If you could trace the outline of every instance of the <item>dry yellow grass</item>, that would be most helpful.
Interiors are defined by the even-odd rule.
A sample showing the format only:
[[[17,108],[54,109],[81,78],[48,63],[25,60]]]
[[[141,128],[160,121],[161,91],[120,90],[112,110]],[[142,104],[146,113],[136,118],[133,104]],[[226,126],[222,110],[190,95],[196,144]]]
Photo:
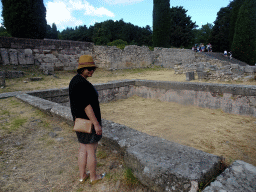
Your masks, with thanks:
[[[68,87],[69,83],[71,79],[76,73],[75,71],[61,72],[55,72],[55,75],[44,75],[39,73],[37,69],[32,68],[24,73],[27,74],[23,78],[11,79],[6,79],[6,87],[1,89],[0,88],[0,93],[6,92],[19,91],[35,90],[55,88],[61,88]],[[97,69],[93,76],[88,80],[92,83],[105,83],[109,81],[119,80],[126,79],[144,79],[149,80],[168,81],[172,81],[187,82],[185,74],[175,75],[173,69],[168,69],[156,67],[151,68],[122,70],[109,71],[102,69]],[[250,85],[256,85],[256,81],[249,81],[245,82],[237,81],[224,82],[218,81],[199,81],[196,76],[196,79],[190,82],[202,82],[218,83]],[[44,79],[41,81],[30,81],[30,77],[41,77]]]
[[[135,96],[124,100],[120,100],[108,103],[101,103],[102,117],[104,118],[130,127],[145,133],[156,136],[185,145],[193,147],[206,152],[225,157],[227,165],[228,164],[235,160],[239,159],[252,164],[256,166],[256,118],[225,113],[220,110],[215,110],[190,106],[185,106],[171,102],[164,102],[154,99],[146,99]]]

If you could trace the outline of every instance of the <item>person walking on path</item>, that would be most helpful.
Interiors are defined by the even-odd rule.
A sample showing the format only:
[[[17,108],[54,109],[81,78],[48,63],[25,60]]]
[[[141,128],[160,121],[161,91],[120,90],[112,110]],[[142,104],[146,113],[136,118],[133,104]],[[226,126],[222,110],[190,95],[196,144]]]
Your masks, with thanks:
[[[92,184],[93,184],[102,179],[104,175],[96,175],[96,163],[97,165],[96,157],[96,153],[98,142],[102,137],[101,115],[98,97],[98,93],[94,87],[87,79],[87,78],[92,76],[97,67],[96,67],[94,62],[92,56],[86,55],[82,55],[79,59],[79,65],[78,63],[77,73],[70,82],[69,87],[69,94],[71,110],[74,122],[76,118],[89,119],[93,124],[94,127],[91,134],[87,133],[80,132],[76,132],[77,137],[79,142],[79,147],[78,162],[80,177],[79,181],[82,183],[89,178],[89,174],[86,173],[86,167],[88,167],[90,174],[90,180]]]

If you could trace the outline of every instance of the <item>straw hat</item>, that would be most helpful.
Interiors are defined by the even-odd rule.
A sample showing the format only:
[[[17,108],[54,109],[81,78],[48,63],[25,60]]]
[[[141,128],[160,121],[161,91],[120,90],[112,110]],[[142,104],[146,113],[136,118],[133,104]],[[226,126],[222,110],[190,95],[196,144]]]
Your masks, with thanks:
[[[88,55],[82,55],[81,57],[80,55],[78,67],[77,69],[80,69],[86,67],[93,67],[97,68],[93,60],[92,56]]]

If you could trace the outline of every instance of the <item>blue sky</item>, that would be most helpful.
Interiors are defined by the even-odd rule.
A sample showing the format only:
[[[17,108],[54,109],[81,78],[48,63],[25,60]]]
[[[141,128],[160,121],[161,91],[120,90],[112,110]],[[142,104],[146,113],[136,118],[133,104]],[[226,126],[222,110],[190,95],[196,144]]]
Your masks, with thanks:
[[[47,15],[46,17],[48,25],[54,23],[57,25],[57,29],[61,31],[67,27],[73,27],[81,25],[85,25],[88,27],[95,24],[95,22],[102,22],[108,20],[118,20],[122,19],[126,22],[129,22],[135,25],[142,27],[148,25],[152,28],[152,22],[153,0],[44,0],[44,3],[47,10]],[[230,0],[170,0],[170,6],[183,6],[187,11],[188,9],[187,15],[191,16],[191,20],[199,26],[214,22],[221,7],[225,7],[229,4]],[[0,13],[2,9],[2,5],[0,5]]]

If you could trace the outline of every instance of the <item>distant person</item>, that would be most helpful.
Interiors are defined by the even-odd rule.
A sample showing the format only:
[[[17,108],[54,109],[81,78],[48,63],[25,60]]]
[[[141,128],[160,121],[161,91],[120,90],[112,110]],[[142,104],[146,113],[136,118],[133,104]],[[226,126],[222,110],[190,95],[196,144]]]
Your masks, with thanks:
[[[212,52],[212,46],[209,42],[207,45],[207,50],[208,52]]]
[[[224,56],[227,57],[227,52],[228,51],[224,50]]]
[[[87,78],[92,76],[97,67],[96,67],[94,62],[92,56],[86,55],[82,55],[79,59],[79,65],[78,63],[77,73],[70,82],[69,87],[69,94],[71,110],[74,122],[76,118],[89,119],[93,123],[94,127],[91,134],[82,132],[76,132],[77,137],[79,142],[79,147],[78,162],[80,177],[79,182],[82,183],[89,178],[89,176],[86,172],[86,167],[88,167],[90,174],[91,185],[102,179],[104,175],[96,175],[96,167],[97,163],[96,158],[96,153],[98,142],[102,137],[101,115],[98,97],[98,93],[94,87],[87,79]]]
[[[201,47],[201,52],[204,52],[205,51],[205,47],[203,43]]]
[[[230,61],[232,58],[232,51],[230,51],[229,53]]]

